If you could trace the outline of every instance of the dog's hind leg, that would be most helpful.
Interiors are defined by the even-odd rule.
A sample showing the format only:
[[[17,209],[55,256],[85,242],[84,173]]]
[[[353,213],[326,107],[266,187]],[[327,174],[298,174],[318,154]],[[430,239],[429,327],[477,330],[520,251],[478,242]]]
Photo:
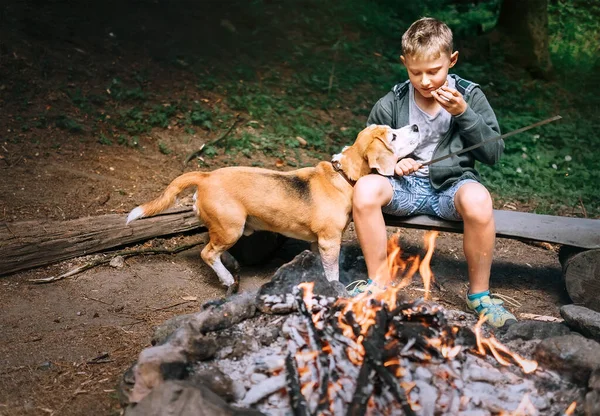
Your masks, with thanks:
[[[231,228],[227,230],[220,229],[218,233],[209,231],[210,240],[201,253],[202,259],[214,270],[222,284],[228,287],[228,294],[235,293],[239,284],[238,279],[233,276],[223,263],[222,259],[222,255],[227,256],[226,250],[233,246],[242,235],[243,227],[239,227],[237,232]]]

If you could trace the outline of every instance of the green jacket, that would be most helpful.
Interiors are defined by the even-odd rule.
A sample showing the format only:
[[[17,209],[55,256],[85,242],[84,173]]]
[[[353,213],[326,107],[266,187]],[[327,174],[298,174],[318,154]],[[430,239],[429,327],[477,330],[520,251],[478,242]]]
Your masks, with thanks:
[[[463,96],[468,106],[467,110],[461,115],[452,117],[450,128],[447,134],[439,141],[432,158],[437,158],[463,149],[489,138],[500,135],[500,129],[495,114],[479,85],[452,74],[448,76],[455,79],[457,89]],[[475,169],[475,160],[491,165],[495,164],[503,153],[504,147],[504,140],[499,140],[460,155],[449,158],[429,166],[429,175],[432,186],[436,189],[442,189],[451,185],[457,180],[467,178],[479,180],[479,175]],[[408,92],[409,80],[398,84],[375,104],[368,118],[367,125],[374,124],[388,125],[394,128],[400,128],[409,124],[409,96]]]

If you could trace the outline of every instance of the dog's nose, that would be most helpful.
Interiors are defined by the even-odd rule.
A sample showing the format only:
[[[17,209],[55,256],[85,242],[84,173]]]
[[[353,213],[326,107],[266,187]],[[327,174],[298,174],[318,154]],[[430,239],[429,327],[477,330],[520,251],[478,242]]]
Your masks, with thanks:
[[[418,126],[417,124],[413,124],[412,127],[412,131],[414,132],[418,132],[419,130]]]

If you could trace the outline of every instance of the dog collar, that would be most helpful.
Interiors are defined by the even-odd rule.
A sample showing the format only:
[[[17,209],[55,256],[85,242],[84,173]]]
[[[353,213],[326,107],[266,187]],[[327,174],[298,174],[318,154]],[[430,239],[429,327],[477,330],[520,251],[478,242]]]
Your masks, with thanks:
[[[333,169],[345,179],[351,187],[354,187],[356,181],[351,180],[345,173],[342,169],[340,161],[335,159],[331,161],[331,162]]]

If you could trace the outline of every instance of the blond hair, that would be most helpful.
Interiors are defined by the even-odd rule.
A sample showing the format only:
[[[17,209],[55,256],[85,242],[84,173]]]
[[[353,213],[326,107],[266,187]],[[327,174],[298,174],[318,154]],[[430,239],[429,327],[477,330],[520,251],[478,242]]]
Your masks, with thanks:
[[[453,37],[451,29],[445,23],[433,18],[424,17],[414,22],[402,36],[402,47],[403,55],[412,57],[416,56],[426,58],[438,58],[443,52],[450,56],[453,51]]]

